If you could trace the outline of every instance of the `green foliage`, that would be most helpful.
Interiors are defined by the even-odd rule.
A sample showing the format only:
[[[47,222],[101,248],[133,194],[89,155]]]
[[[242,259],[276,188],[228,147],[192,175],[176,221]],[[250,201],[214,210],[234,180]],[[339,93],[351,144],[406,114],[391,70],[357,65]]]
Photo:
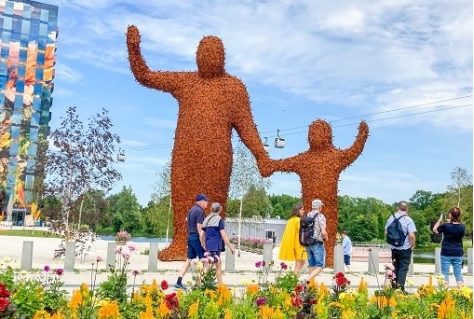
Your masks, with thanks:
[[[275,195],[273,194],[269,196],[268,197],[273,208],[272,217],[279,216],[283,219],[288,219],[293,207],[296,203],[301,202],[301,198],[291,196],[283,194],[281,195]]]
[[[243,208],[242,217],[246,217],[259,216],[264,218],[270,216],[271,210],[271,204],[267,196],[264,188],[258,188],[253,185],[252,184],[243,198]]]
[[[114,230],[116,232],[122,229],[126,229],[133,235],[140,230],[140,213],[141,207],[136,197],[133,193],[131,187],[126,187],[124,186],[121,191],[117,194],[112,195],[108,198],[109,206],[109,212],[111,219],[111,223]],[[103,227],[107,225],[102,224]]]

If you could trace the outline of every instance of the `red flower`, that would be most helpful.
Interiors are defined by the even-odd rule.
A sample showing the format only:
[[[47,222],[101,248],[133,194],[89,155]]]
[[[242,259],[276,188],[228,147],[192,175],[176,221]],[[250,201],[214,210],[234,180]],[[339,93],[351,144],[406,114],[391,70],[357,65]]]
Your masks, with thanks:
[[[295,292],[299,293],[303,291],[304,289],[304,287],[303,286],[299,284],[299,286],[298,284],[295,288]]]
[[[172,310],[178,307],[179,306],[179,302],[176,293],[172,293],[165,296],[165,303],[168,309]]]
[[[10,296],[10,292],[4,285],[0,283],[0,297],[7,298]]]
[[[295,295],[291,298],[291,302],[294,307],[301,307],[303,303],[301,297],[299,295]]]
[[[335,278],[336,282],[336,285],[339,286],[345,286],[348,282],[346,278],[344,277],[337,277]]]
[[[169,287],[168,283],[166,282],[168,281],[163,280],[161,283],[161,289],[163,290],[167,290]]]
[[[9,303],[8,299],[3,297],[1,297],[0,300],[0,312],[4,311],[8,307]]]
[[[343,272],[338,272],[334,277],[334,278],[338,278],[343,277],[341,278],[345,277]]]

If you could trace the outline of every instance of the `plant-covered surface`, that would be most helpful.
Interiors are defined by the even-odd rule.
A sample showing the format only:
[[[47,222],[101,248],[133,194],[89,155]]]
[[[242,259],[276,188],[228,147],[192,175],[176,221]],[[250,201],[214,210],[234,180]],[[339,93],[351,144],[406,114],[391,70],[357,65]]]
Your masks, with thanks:
[[[131,235],[131,234],[124,230],[120,230],[122,231],[117,232],[115,238],[116,241],[126,242],[130,240],[132,236]]]
[[[231,288],[210,282],[215,278],[212,272],[201,271],[209,266],[211,270],[213,263],[196,261],[193,267],[197,269],[194,278],[195,283],[187,291],[181,290],[170,293],[168,283],[164,280],[153,280],[150,284],[134,285],[129,289],[122,283],[121,276],[135,276],[140,273],[136,270],[128,270],[129,253],[124,249],[116,251],[118,263],[105,282],[96,287],[95,278],[98,263],[102,262],[100,257],[91,266],[91,284],[83,284],[69,296],[61,288],[61,270],[45,266],[43,270],[29,274],[19,271],[8,258],[4,259],[0,273],[0,318],[67,319],[65,318],[102,319],[120,318],[125,319],[186,318],[246,318],[250,319],[265,318],[446,318],[472,318],[472,309],[473,295],[472,290],[466,287],[460,289],[446,289],[444,280],[440,277],[434,285],[432,277],[427,278],[426,284],[414,289],[407,294],[386,286],[369,296],[366,281],[362,277],[357,287],[352,287],[342,272],[335,275],[332,287],[328,287],[323,283],[312,282],[306,286],[298,283],[297,278],[284,262],[280,264],[256,262],[256,280],[243,280],[240,286]],[[271,280],[265,275],[270,272],[275,275],[275,280]]]

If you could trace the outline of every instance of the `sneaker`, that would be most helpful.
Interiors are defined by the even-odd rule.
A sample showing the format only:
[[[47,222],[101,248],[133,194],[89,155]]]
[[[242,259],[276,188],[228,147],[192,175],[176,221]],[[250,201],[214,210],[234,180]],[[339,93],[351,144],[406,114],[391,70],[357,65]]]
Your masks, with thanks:
[[[175,289],[181,289],[186,290],[186,287],[181,283],[182,284],[176,283],[174,286]]]

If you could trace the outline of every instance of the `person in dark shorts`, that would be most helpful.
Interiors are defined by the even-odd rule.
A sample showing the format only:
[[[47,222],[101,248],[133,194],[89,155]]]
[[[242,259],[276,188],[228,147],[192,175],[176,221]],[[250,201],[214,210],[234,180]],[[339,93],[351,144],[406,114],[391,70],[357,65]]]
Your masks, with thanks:
[[[220,252],[221,254],[223,244],[227,245],[233,255],[234,254],[234,250],[225,231],[224,220],[219,215],[222,210],[221,204],[216,202],[211,205],[211,212],[205,219],[202,226],[204,231],[203,240],[205,243],[205,247],[206,251],[205,255],[210,261],[216,265],[216,276],[218,284],[223,284],[222,273],[222,263],[220,257]]]
[[[183,265],[179,276],[177,282],[174,286],[174,288],[179,289],[185,289],[185,287],[182,283],[182,279],[190,266],[192,260],[196,258],[201,259],[204,255],[204,249],[200,239],[204,232],[202,226],[205,217],[204,210],[207,208],[209,201],[208,197],[203,194],[199,194],[196,198],[196,203],[189,211],[186,218],[187,222],[187,230],[188,236],[187,247],[188,245],[187,254],[187,259]]]
[[[352,251],[352,246],[351,239],[348,237],[347,232],[346,230],[342,231],[342,239],[343,237],[342,243],[344,259],[344,263],[347,269],[347,272],[350,273],[350,262]]]

